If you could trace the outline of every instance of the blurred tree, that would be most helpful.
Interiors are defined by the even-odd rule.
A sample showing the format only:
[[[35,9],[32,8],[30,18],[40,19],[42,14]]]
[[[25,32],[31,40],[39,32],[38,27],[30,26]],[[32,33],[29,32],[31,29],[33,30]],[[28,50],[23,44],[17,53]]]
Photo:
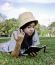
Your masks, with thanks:
[[[55,35],[55,22],[52,22],[48,27],[50,37]]]
[[[8,20],[6,18],[5,22],[1,23],[0,24],[0,32],[3,31],[1,32],[5,33],[5,35],[9,35],[10,34],[16,29],[19,27],[19,21],[16,19],[13,18]]]
[[[55,27],[55,22],[53,22],[48,26],[52,27]]]

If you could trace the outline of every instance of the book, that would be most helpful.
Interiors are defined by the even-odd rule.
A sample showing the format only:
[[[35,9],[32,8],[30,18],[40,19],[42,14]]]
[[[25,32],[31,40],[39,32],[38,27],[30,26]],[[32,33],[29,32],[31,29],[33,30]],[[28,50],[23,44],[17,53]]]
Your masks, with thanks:
[[[44,53],[46,49],[46,46],[32,46],[28,48],[24,53],[25,54],[29,54],[33,52],[35,53],[40,51],[40,50],[44,48]]]

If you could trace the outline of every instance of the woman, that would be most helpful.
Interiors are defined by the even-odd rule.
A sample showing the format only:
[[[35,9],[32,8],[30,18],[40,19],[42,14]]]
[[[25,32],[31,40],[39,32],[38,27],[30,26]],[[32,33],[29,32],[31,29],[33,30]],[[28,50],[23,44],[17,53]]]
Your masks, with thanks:
[[[35,32],[35,27],[38,23],[37,19],[36,21],[32,13],[30,12],[26,12],[22,13],[19,17],[20,25],[19,29],[18,29],[12,33],[11,40],[5,43],[0,44],[0,51],[5,52],[11,52],[11,55],[14,57],[16,57],[20,54],[24,54],[25,50],[29,48],[31,46],[35,46],[39,44],[40,44],[38,35],[36,31]]]

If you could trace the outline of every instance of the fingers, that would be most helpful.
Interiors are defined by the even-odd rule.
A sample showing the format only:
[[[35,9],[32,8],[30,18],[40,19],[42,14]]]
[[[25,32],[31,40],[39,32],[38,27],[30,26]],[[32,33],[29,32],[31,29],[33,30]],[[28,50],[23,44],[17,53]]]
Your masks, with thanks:
[[[13,33],[13,36],[16,41],[22,40],[21,41],[24,39],[25,34],[22,29],[20,29],[20,33],[17,33],[17,32]],[[16,36],[16,33],[18,34]]]
[[[19,39],[17,40],[23,39],[25,34],[22,29],[20,29],[20,33],[19,33],[17,38]]]
[[[25,34],[21,28],[20,30],[23,35],[25,35]]]
[[[22,29],[20,29],[20,33],[18,35],[18,39],[19,37],[22,38],[26,35],[25,34]]]
[[[38,54],[36,52],[32,52],[31,51],[30,56],[36,56]]]

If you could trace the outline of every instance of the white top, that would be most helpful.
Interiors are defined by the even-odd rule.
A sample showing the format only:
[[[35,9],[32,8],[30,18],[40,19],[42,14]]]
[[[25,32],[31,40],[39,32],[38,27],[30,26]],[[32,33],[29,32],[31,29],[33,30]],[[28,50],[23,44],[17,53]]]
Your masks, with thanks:
[[[8,41],[8,42],[3,43],[0,45],[0,51],[3,51],[3,52],[10,52],[14,50],[16,43],[15,39],[14,39],[14,35],[15,35],[15,38],[17,38],[19,34],[20,33],[19,30],[14,31],[11,36],[11,40]],[[41,43],[39,42],[39,36],[38,36],[38,33],[35,31],[35,34],[33,35],[33,38],[32,38],[32,46],[36,46],[39,45]],[[21,51],[23,53],[24,52],[22,48]],[[13,34],[15,34],[13,35]]]

